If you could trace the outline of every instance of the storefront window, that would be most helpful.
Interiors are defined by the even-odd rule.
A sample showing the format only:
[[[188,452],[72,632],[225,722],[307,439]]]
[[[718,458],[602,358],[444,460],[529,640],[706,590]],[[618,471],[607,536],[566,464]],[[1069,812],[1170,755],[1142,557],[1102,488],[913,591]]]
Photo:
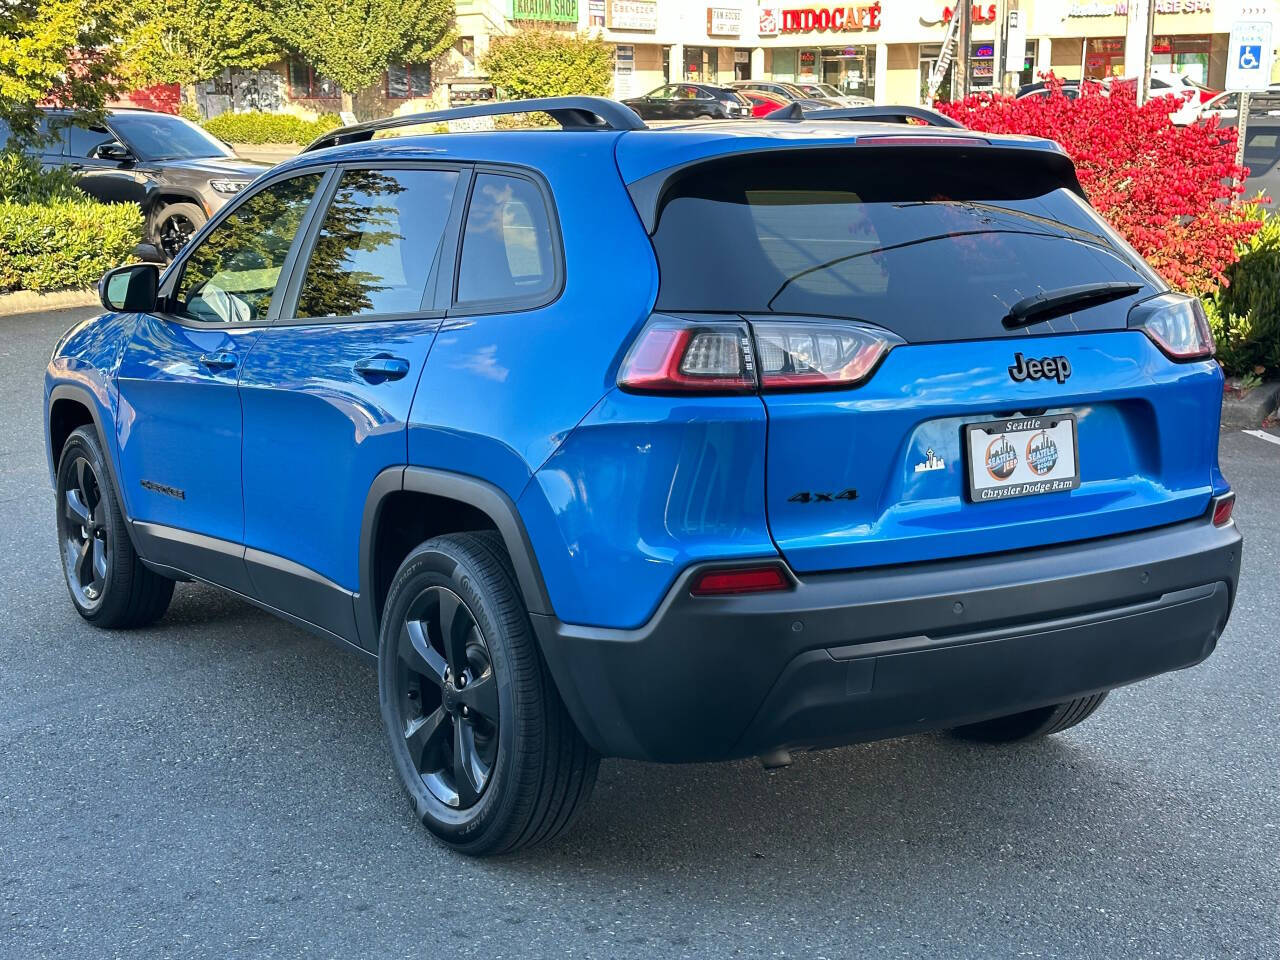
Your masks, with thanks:
[[[1153,44],[1152,66],[1155,71],[1184,75],[1193,81],[1202,85],[1208,85],[1209,64],[1211,41],[1209,36],[1183,36],[1179,37],[1155,37]]]
[[[826,48],[821,51],[822,63],[822,81],[835,87],[843,94],[875,99],[876,48],[872,45],[834,48]]]
[[[1124,75],[1124,37],[1114,38],[1092,38],[1086,41],[1084,57],[1084,76],[1093,79]]]
[[[690,46],[684,48],[685,79],[693,81],[708,82],[715,82],[718,74],[717,63],[717,50],[713,48],[695,47]]]

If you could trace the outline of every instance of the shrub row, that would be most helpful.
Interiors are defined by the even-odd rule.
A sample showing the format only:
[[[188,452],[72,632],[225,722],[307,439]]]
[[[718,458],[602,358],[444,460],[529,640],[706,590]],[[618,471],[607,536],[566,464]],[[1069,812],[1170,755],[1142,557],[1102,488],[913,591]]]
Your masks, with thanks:
[[[255,144],[273,143],[290,144],[308,144],[324,133],[341,125],[340,118],[335,114],[324,114],[312,122],[293,115],[259,112],[249,112],[237,113],[227,112],[204,121],[203,125],[208,132],[229,143]]]
[[[143,219],[139,208],[132,204],[107,204],[87,199],[63,197],[42,202],[27,202],[5,199],[0,201],[0,292],[23,290],[43,292],[92,287],[105,271],[129,260],[142,235]]]
[[[1228,375],[1259,376],[1280,371],[1280,215],[1273,214],[1264,218],[1261,229],[1240,246],[1238,260],[1226,270],[1227,284],[1204,299],[1218,349],[1218,357]]]

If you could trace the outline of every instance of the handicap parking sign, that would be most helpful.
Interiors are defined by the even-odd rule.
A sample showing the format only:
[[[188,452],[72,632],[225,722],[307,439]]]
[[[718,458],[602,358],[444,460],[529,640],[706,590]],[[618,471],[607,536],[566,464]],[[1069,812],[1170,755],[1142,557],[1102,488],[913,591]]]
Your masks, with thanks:
[[[1265,91],[1270,81],[1273,51],[1272,34],[1272,22],[1268,20],[1236,21],[1231,30],[1225,87],[1228,91],[1241,92]]]

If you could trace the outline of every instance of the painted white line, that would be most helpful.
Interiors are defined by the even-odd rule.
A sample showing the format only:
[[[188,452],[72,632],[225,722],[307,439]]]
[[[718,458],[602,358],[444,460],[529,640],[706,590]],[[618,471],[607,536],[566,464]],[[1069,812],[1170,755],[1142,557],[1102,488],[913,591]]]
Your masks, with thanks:
[[[1260,430],[1244,430],[1243,433],[1269,442],[1280,446],[1280,437],[1271,434]]]

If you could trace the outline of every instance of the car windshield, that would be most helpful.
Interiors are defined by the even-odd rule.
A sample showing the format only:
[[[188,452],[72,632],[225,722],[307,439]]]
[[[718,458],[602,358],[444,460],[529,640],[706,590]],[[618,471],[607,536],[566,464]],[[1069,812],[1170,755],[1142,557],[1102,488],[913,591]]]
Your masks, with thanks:
[[[220,141],[195,124],[182,118],[165,114],[138,112],[122,112],[109,115],[109,123],[113,130],[141,160],[166,160],[208,158],[230,158],[236,155]]]

